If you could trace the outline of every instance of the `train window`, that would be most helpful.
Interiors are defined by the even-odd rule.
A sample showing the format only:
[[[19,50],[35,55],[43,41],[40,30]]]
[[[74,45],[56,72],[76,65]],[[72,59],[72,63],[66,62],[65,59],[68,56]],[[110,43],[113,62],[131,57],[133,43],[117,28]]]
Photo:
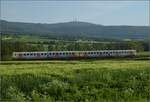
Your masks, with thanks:
[[[40,54],[43,55],[43,53]]]
[[[30,53],[27,53],[27,57],[29,54]]]
[[[26,54],[23,55],[26,56]]]
[[[51,55],[51,53],[48,54]]]
[[[31,52],[30,55],[33,55]]]
[[[34,53],[34,56],[36,56],[36,53]]]

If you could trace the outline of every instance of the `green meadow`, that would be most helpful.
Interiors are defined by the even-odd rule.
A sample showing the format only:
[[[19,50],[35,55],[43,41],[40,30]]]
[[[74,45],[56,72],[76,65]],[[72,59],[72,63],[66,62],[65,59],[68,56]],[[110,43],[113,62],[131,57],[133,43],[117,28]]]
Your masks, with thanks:
[[[142,60],[112,59],[106,59],[102,60],[76,60],[72,61],[68,60],[64,61],[13,61],[1,62],[0,67],[0,75],[1,77],[0,82],[0,87],[1,91],[0,95],[0,99],[6,101],[13,100],[19,102],[27,102],[31,101],[40,102],[49,102],[60,101],[77,102],[81,101],[88,102],[148,102],[150,94],[150,71],[149,66],[150,68],[149,60]]]

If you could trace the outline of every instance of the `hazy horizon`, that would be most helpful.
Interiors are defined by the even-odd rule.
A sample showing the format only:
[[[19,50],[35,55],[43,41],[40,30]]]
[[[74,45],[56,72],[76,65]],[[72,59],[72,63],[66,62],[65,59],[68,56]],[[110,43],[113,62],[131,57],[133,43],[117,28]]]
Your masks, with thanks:
[[[0,20],[9,22],[18,23],[27,23],[40,24],[55,24],[68,23],[74,22],[87,23],[99,25],[104,26],[150,26],[150,25],[122,25],[124,24],[120,25],[108,25],[98,24],[90,22],[84,21],[70,21],[62,22],[48,23],[42,23],[38,22],[40,23],[36,22],[25,22],[21,21],[23,22],[19,21],[10,21],[2,19]]]
[[[70,22],[74,21],[85,22],[96,24],[104,25],[106,26],[113,25],[117,26],[121,25],[136,26],[149,26],[149,1],[5,1],[1,0],[1,19],[4,20],[12,22],[16,22],[35,23],[50,24],[59,23]]]

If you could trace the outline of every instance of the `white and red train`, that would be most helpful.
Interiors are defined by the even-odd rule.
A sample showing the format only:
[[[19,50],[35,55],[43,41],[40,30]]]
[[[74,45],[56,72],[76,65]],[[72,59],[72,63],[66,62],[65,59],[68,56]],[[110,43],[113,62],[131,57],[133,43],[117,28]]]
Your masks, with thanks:
[[[55,51],[39,52],[13,52],[12,56],[14,60],[15,59],[31,60],[36,59],[67,59],[82,58],[97,58],[112,57],[120,57],[135,56],[136,54],[136,50],[100,50],[98,51]]]

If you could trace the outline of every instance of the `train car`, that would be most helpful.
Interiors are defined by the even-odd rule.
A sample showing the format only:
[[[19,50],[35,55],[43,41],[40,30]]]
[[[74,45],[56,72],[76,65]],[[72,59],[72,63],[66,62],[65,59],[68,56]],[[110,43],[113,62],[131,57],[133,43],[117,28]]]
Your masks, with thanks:
[[[40,59],[38,60],[45,59],[68,59],[83,58],[97,58],[112,57],[120,57],[135,56],[136,54],[136,50],[100,50],[98,51],[55,51],[39,52],[13,52],[12,57],[13,59],[20,60],[20,59],[25,60],[33,60],[36,59],[34,60],[38,59],[36,60]]]

